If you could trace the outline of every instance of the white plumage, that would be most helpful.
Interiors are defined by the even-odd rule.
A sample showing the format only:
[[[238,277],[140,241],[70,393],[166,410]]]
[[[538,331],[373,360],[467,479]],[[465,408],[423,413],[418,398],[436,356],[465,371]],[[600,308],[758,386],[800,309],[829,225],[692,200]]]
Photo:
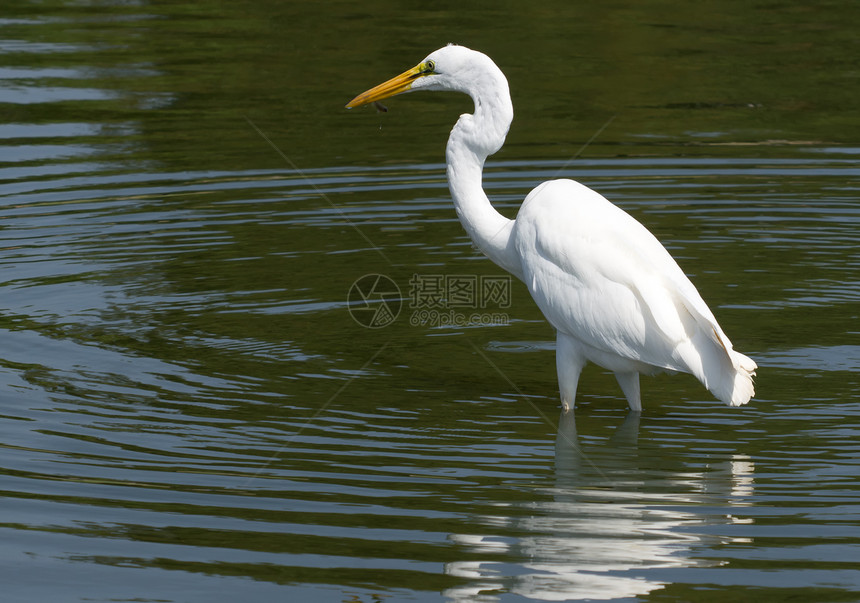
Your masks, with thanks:
[[[717,398],[734,407],[747,403],[754,393],[752,378],[757,367],[754,361],[735,350],[692,283],[657,239],[634,218],[586,186],[565,178],[542,183],[527,196],[515,220],[508,220],[494,209],[482,188],[481,175],[486,157],[500,150],[514,115],[506,78],[488,56],[461,46],[450,45],[429,55],[420,65],[356,97],[346,107],[354,107],[412,90],[452,90],[469,94],[475,102],[475,113],[462,115],[451,132],[447,147],[448,182],[459,219],[476,246],[498,265],[520,278],[549,322],[557,331],[557,368],[562,405],[566,410],[574,406],[579,374],[588,361],[614,372],[632,410],[641,411],[639,374],[672,371],[691,373]]]

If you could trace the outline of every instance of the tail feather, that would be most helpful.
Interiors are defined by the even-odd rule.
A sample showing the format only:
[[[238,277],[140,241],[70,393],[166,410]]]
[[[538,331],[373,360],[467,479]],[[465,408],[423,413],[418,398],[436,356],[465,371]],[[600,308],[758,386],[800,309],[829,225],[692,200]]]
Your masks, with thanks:
[[[728,400],[724,399],[722,400],[731,406],[739,406],[745,404],[755,395],[753,379],[757,365],[752,359],[740,353],[732,351],[731,353],[732,363],[735,371],[731,396]]]
[[[723,336],[719,338],[721,348],[716,356],[712,355],[709,362],[705,361],[705,379],[702,380],[706,387],[719,399],[730,406],[740,406],[748,403],[755,393],[753,380],[757,366],[753,360],[743,354],[733,350],[730,342]]]
[[[755,393],[753,379],[757,366],[753,360],[741,353],[734,351],[731,343],[723,333],[710,325],[708,329],[698,329],[693,335],[690,340],[679,345],[676,349],[691,373],[698,378],[714,396],[729,406],[740,406],[748,403]]]

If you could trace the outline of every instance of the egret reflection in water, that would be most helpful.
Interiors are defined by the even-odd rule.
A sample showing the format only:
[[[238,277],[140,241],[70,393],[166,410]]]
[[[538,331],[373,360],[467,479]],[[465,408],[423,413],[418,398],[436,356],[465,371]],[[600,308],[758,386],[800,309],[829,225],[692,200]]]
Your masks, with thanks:
[[[479,521],[489,532],[485,534],[453,534],[451,539],[472,553],[488,555],[488,561],[465,561],[448,564],[445,572],[468,581],[445,592],[450,601],[498,601],[497,593],[509,592],[537,600],[608,600],[641,596],[665,587],[667,582],[635,575],[635,570],[645,570],[719,566],[721,561],[695,556],[699,545],[717,546],[739,540],[732,537],[710,533],[709,526],[751,521],[733,517],[730,512],[713,514],[703,524],[701,512],[693,512],[696,504],[730,508],[746,506],[754,488],[754,463],[745,455],[734,455],[694,471],[661,468],[660,450],[641,450],[638,443],[641,415],[632,411],[604,444],[583,444],[577,433],[575,412],[561,412],[556,441],[555,466],[556,486],[547,492],[550,499],[533,503],[524,517],[515,514],[480,517]],[[529,560],[512,569],[505,561],[492,561],[492,557],[510,556]],[[516,539],[491,534],[494,527],[509,534],[512,527],[523,534]]]

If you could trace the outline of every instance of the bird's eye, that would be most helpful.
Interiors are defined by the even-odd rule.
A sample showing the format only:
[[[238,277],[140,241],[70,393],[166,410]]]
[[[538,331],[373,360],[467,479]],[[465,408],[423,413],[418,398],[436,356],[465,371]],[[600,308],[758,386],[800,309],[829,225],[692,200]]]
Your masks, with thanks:
[[[424,67],[424,72],[427,73],[433,72],[435,69],[435,63],[433,60],[429,60],[425,62]]]

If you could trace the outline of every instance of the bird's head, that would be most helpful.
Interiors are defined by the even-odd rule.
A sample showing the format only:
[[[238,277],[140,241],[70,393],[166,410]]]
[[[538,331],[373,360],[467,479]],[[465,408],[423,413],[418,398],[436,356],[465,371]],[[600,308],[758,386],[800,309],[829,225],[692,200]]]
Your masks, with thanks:
[[[460,46],[451,44],[430,54],[416,66],[397,76],[359,95],[347,104],[345,108],[354,108],[406,92],[421,90],[447,90],[463,92],[471,95],[481,80],[489,73],[497,74],[505,79],[491,59],[482,53]]]

